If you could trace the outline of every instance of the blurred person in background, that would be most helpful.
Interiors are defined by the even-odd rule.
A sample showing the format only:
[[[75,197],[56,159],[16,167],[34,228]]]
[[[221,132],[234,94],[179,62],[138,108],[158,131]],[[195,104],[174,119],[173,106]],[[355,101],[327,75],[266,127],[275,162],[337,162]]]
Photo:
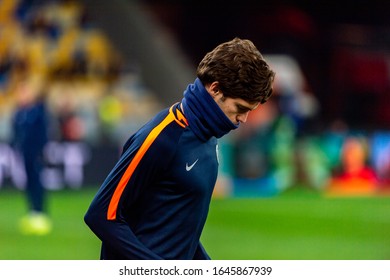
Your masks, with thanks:
[[[326,190],[328,195],[373,195],[377,191],[378,181],[376,173],[373,167],[367,162],[368,154],[368,149],[366,141],[363,137],[349,136],[343,142],[340,157],[340,165],[330,180]]]
[[[29,78],[18,83],[15,88],[16,106],[12,120],[13,135],[11,144],[21,157],[24,165],[26,177],[25,191],[27,199],[29,213],[20,220],[20,228],[23,234],[28,234],[45,235],[51,231],[52,225],[50,220],[46,212],[46,203],[45,189],[41,180],[41,173],[44,167],[43,150],[48,141],[48,117],[44,97],[44,92],[43,81],[38,78]]]
[[[124,146],[121,157],[99,189],[84,218],[86,223],[102,242],[101,259],[210,259],[200,240],[218,173],[218,144],[217,140],[246,121],[249,113],[268,100],[272,93],[272,87],[275,74],[256,47],[251,41],[236,38],[218,46],[204,57],[197,67],[197,79],[184,90],[184,97],[181,101],[162,111],[130,137]]]

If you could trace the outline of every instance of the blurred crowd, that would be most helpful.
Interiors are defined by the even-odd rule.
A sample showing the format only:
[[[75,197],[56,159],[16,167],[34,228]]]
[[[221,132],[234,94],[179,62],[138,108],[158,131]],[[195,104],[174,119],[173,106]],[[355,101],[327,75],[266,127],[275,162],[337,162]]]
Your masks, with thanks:
[[[220,184],[218,184],[218,195],[253,196],[272,196],[294,187],[310,188],[328,196],[367,196],[388,194],[390,189],[390,131],[383,129],[368,130],[361,127],[351,127],[344,119],[340,118],[324,126],[320,116],[320,110],[321,106],[311,90],[299,65],[293,57],[285,55],[268,55],[267,59],[276,71],[277,75],[275,79],[274,94],[271,99],[248,117],[248,121],[231,137],[224,139],[222,145],[224,160],[222,164],[222,174]]]
[[[297,136],[297,127],[293,120],[284,114],[280,114],[269,120],[263,125],[256,128],[238,132],[232,137],[224,140],[222,145],[224,161],[222,163],[222,179],[218,187],[218,195],[253,196],[271,196],[279,194],[289,189],[299,187],[303,189],[312,190],[328,196],[361,196],[384,195],[390,193],[390,132],[381,132],[370,134],[351,131],[347,129],[344,123],[335,123],[330,129],[317,134]],[[269,105],[274,107],[275,98]]]
[[[108,141],[121,142],[131,131],[131,126],[143,122],[159,105],[152,94],[146,89],[135,72],[126,71],[119,52],[110,42],[106,35],[89,21],[83,6],[77,1],[46,1],[2,0],[0,6],[0,140],[7,140],[9,136],[9,118],[15,106],[15,89],[19,81],[28,80],[31,86],[38,87],[44,92],[53,121],[52,134],[56,139],[73,141],[82,140],[92,143],[98,143],[108,137]]]
[[[21,81],[43,94],[51,118],[50,139],[59,143],[71,143],[101,146],[111,143],[120,147],[125,139],[161,107],[156,97],[144,84],[135,71],[131,71],[123,62],[121,55],[105,34],[90,22],[83,6],[77,1],[36,1],[34,6],[34,1],[20,0],[0,0],[0,142],[7,143],[11,138],[11,117],[17,105],[16,89]],[[383,131],[370,132],[350,130],[343,120],[337,120],[325,127],[318,127],[316,121],[320,112],[320,105],[293,57],[281,55],[274,55],[267,58],[276,70],[277,74],[274,95],[270,101],[254,112],[242,127],[221,141],[221,176],[215,194],[224,195],[274,195],[298,185],[305,186],[332,195],[370,195],[387,192],[390,175],[390,133]],[[72,185],[82,186],[82,167],[90,157],[83,146],[60,146],[52,141],[48,146],[48,156],[51,163],[58,161],[56,152],[61,148],[68,165],[68,177]],[[0,187],[2,182],[2,166],[9,151],[0,145]],[[76,159],[75,153],[84,154],[82,158]]]

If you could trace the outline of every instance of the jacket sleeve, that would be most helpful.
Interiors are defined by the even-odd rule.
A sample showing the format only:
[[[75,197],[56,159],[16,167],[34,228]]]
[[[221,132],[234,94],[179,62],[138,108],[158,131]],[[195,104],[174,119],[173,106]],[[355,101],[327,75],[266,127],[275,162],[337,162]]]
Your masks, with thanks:
[[[106,216],[101,216],[101,210],[99,206],[91,204],[84,218],[87,224],[100,240],[117,253],[118,259],[152,260],[163,259],[144,246],[136,237],[128,224],[122,220],[118,219],[113,221],[107,220]]]
[[[84,218],[85,222],[104,244],[108,248],[112,249],[122,259],[160,259],[162,258],[143,245],[137,238],[130,225],[131,221],[124,217],[123,213],[124,209],[128,209],[137,203],[138,198],[152,182],[166,166],[173,149],[176,145],[167,145],[162,141],[155,141],[149,147],[145,153],[139,155],[142,143],[137,144],[137,140],[129,140],[120,159],[108,176],[93,200]],[[123,185],[123,191],[117,200],[117,204],[114,208],[114,212],[110,214],[110,209],[113,199],[121,184]],[[127,181],[120,183],[126,176],[129,177]],[[129,175],[129,170],[133,172]],[[159,155],[155,156],[158,151]],[[115,216],[108,218],[111,215]]]

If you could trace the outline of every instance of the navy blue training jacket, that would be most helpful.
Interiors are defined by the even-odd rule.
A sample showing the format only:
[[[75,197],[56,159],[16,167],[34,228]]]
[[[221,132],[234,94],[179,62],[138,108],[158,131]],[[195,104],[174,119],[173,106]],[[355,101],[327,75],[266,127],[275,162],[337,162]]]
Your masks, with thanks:
[[[102,242],[101,259],[210,259],[199,241],[207,216],[210,202],[218,171],[217,148],[217,139],[212,137],[206,141],[200,140],[188,126],[188,122],[180,110],[180,106],[178,104],[162,111],[146,124],[128,140],[124,146],[121,157],[104,182],[93,200],[84,218],[86,223]]]

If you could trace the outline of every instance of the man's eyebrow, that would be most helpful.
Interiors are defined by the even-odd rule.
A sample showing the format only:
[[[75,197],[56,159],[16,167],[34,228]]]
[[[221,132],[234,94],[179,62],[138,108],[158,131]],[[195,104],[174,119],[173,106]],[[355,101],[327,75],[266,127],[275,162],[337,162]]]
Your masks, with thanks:
[[[255,108],[251,108],[247,106],[237,103],[236,104],[237,109],[239,109],[241,111],[251,111]]]

